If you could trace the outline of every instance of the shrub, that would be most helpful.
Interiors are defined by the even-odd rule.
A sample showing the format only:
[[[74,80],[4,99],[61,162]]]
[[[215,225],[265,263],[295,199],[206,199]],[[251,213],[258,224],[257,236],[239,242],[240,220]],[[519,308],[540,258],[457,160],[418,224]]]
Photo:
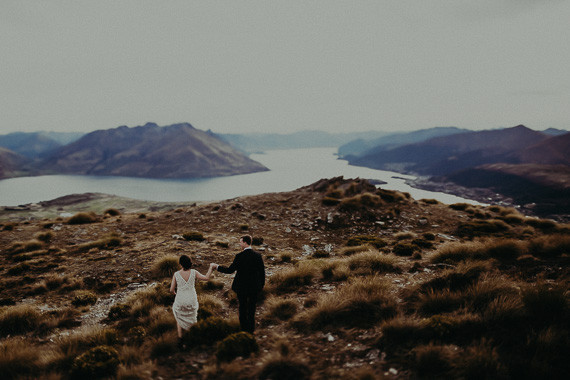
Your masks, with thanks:
[[[10,335],[17,335],[32,331],[38,327],[42,317],[39,311],[31,305],[18,305],[16,306],[8,307],[1,312],[0,317],[0,336],[4,337]]]
[[[112,321],[121,319],[126,318],[130,315],[130,306],[126,304],[116,304],[110,307],[108,314],[108,319]]]
[[[96,378],[112,376],[116,374],[119,364],[119,356],[117,351],[113,347],[105,346],[98,346],[89,350],[75,359],[71,368],[72,377],[76,378],[80,378],[84,377],[89,378]]]
[[[435,233],[427,232],[422,235],[425,240],[430,241],[434,241],[436,237]]]
[[[235,332],[239,331],[239,324],[216,317],[211,317],[204,320],[199,321],[195,324],[191,326],[189,330],[185,332],[183,338],[187,343],[195,346],[211,344],[221,340]]]
[[[205,238],[202,233],[201,233],[197,231],[191,231],[183,234],[183,238],[188,241],[203,241],[206,239]]]
[[[393,253],[398,256],[412,256],[415,251],[417,247],[415,245],[406,243],[396,243],[392,249]]]
[[[240,226],[239,224],[239,229],[242,231],[247,231],[249,229],[249,225],[247,224],[241,224]]]
[[[239,356],[243,357],[247,357],[251,354],[259,351],[259,347],[253,335],[242,331],[230,335],[223,339],[217,346],[216,356],[219,361],[230,361]]]
[[[112,216],[117,216],[121,214],[120,211],[114,208],[109,208],[104,211],[104,214]]]
[[[40,368],[39,351],[37,347],[32,346],[27,342],[17,339],[12,338],[12,339],[5,340],[0,343],[0,372],[3,379],[34,378],[38,373]]]
[[[169,331],[174,331],[176,328],[176,322],[171,312],[169,312],[164,308],[154,308],[150,314],[147,322],[148,328],[147,330],[149,335],[156,336],[160,336]]]
[[[290,252],[284,252],[282,253],[281,253],[279,257],[280,257],[281,262],[282,262],[286,263],[291,262],[292,257],[292,253]]]
[[[96,214],[92,212],[86,213],[88,212],[79,212],[74,215],[67,220],[67,224],[74,225],[82,224],[86,224],[98,222],[98,218]]]
[[[330,253],[327,251],[323,249],[317,249],[312,255],[313,258],[325,258],[330,257]]]
[[[83,306],[95,304],[97,301],[97,297],[94,293],[86,291],[78,291],[71,302],[74,306],[78,307]]]
[[[347,241],[346,245],[350,247],[366,245],[367,244],[371,245],[378,249],[383,247],[387,245],[385,241],[379,237],[370,235],[359,235],[352,237]]]
[[[156,278],[171,278],[174,274],[180,267],[179,262],[179,257],[174,255],[167,255],[159,258],[154,261],[151,267],[151,271]]]
[[[469,204],[465,203],[457,203],[449,205],[450,208],[454,210],[463,211],[467,209],[473,207]]]
[[[397,311],[397,301],[389,292],[389,284],[376,277],[355,280],[334,293],[325,295],[318,300],[317,305],[298,316],[294,322],[297,327],[309,327],[313,329],[320,329],[327,326],[350,327],[368,327],[396,315]]]
[[[252,240],[252,245],[257,246],[258,246],[262,245],[264,241],[263,237],[253,237]]]
[[[56,340],[56,348],[54,352],[54,356],[49,365],[58,369],[67,371],[72,367],[74,360],[88,349],[99,346],[111,346],[117,343],[118,338],[116,330],[106,328],[87,328],[75,332],[71,335]]]
[[[222,248],[229,248],[229,242],[225,241],[217,241],[216,240],[215,245]]]

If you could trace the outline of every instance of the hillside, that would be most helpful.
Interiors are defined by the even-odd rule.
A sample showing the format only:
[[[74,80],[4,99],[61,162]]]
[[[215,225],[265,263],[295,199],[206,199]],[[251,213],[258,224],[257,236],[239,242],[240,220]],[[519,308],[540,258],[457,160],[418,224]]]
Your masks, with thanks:
[[[496,206],[444,205],[431,200],[413,200],[406,194],[378,189],[365,181],[333,178],[290,192],[256,195],[204,204],[179,204],[168,210],[144,210],[132,204],[98,212],[68,217],[15,218],[0,222],[0,304],[5,305],[0,311],[0,369],[4,377],[57,378],[115,375],[119,378],[274,379],[292,378],[299,379],[533,378],[563,379],[570,369],[564,349],[569,346],[569,280],[570,226],[523,216],[513,209]],[[252,234],[266,264],[267,284],[258,309],[255,343],[231,334],[220,347],[217,343],[236,330],[237,302],[230,288],[232,277],[221,274],[197,287],[200,305],[199,322],[185,335],[186,349],[177,350],[175,324],[170,307],[174,298],[167,291],[179,254],[190,254],[198,271],[205,273],[209,262],[229,264],[238,250],[237,242],[242,233]],[[82,196],[51,201],[41,206],[67,213],[79,209]],[[101,196],[89,195],[90,203]]]
[[[213,135],[196,129],[189,124],[179,124],[163,127],[150,123],[143,126],[131,128],[125,126],[113,129],[96,131],[88,134],[76,141],[63,147],[43,162],[40,166],[42,170],[57,173],[91,175],[101,175],[158,178],[187,178],[208,177],[241,174],[267,170],[264,166],[250,159]]]
[[[514,155],[520,163],[528,163],[552,165],[556,165],[560,164],[565,165],[570,165],[570,133],[567,133],[560,135],[543,140],[537,143],[514,153]]]
[[[426,141],[402,146],[389,150],[366,155],[348,160],[352,165],[365,166],[380,169],[390,169],[396,167],[402,168],[407,171],[427,175],[445,175],[460,170],[485,164],[502,162],[511,163],[516,163],[517,159],[513,154],[550,137],[540,132],[537,132],[520,125],[515,127],[497,130],[478,131],[433,138]]]
[[[0,179],[13,177],[21,174],[26,171],[27,165],[30,161],[28,159],[10,150],[0,147]]]
[[[16,132],[4,135],[0,135],[0,147],[3,147],[30,159],[34,159],[50,153],[62,145],[62,144],[48,136],[47,134],[41,132],[31,133]]]
[[[340,146],[338,152],[340,157],[348,158],[351,156],[355,157],[369,155],[374,155],[387,150],[393,149],[399,146],[420,142],[437,137],[469,132],[468,130],[454,127],[436,127],[403,133],[396,133],[376,138],[359,139]]]

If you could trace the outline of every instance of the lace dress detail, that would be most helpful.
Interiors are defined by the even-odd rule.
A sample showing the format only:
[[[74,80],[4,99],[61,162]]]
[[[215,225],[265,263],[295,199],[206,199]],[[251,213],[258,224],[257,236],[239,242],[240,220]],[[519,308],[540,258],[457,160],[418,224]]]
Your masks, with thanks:
[[[195,287],[196,271],[192,269],[188,281],[185,281],[179,271],[175,272],[175,276],[177,287],[175,299],[173,305],[173,313],[176,320],[182,329],[187,330],[189,329],[191,325],[197,322],[198,302]]]

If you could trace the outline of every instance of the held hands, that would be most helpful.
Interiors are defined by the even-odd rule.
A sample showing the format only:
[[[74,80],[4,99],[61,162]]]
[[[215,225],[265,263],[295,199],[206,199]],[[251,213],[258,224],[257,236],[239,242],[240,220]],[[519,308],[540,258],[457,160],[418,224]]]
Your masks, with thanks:
[[[219,265],[215,263],[210,263],[210,268],[214,269],[212,270],[217,270],[217,269]]]

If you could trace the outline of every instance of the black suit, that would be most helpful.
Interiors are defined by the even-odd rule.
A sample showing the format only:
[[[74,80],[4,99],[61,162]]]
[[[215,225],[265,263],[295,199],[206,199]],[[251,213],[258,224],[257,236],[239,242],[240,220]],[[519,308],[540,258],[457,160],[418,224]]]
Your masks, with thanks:
[[[231,287],[237,294],[239,305],[239,317],[241,329],[246,332],[253,333],[255,328],[255,312],[258,295],[264,286],[265,282],[265,269],[261,255],[250,248],[247,248],[236,255],[232,264],[228,267],[222,266],[218,266],[218,271],[224,273],[229,274],[237,272]]]

